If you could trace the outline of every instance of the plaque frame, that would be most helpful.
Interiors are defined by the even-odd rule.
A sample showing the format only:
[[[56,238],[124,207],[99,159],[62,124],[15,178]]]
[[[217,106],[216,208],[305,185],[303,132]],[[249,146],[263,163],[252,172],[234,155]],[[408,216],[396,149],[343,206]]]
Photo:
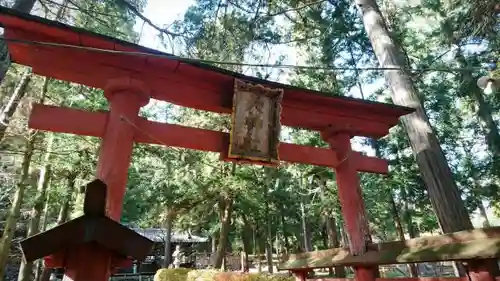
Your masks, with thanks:
[[[284,91],[280,88],[270,88],[262,85],[244,81],[239,79],[234,79],[234,88],[232,105],[231,124],[229,143],[229,147],[227,156],[230,160],[234,160],[245,163],[249,162],[275,166],[279,165],[280,160],[279,155],[279,150],[281,126],[281,112],[282,108],[281,103]],[[264,150],[255,150],[253,144],[257,141],[261,148],[264,146]],[[263,136],[256,133],[256,130],[261,132],[265,130],[267,134]],[[261,124],[255,129],[254,130],[255,123]],[[251,132],[247,131],[249,126],[251,126]],[[250,141],[250,148],[244,146],[248,146]],[[267,124],[262,124],[267,120]]]

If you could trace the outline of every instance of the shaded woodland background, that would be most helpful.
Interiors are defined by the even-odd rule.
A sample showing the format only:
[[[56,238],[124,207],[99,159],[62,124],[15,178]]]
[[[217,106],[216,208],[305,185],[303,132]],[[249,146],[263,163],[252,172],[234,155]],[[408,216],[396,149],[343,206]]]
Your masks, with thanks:
[[[409,102],[420,109],[381,140],[356,138],[357,148],[390,160],[389,176],[360,174],[373,241],[392,241],[439,233],[499,224],[500,137],[498,127],[500,95],[493,93],[486,94],[475,84],[478,78],[487,74],[486,64],[498,61],[500,40],[498,19],[499,7],[493,0],[475,1],[453,0],[377,1],[378,11],[394,45],[384,46],[370,40],[370,28],[378,30],[381,26],[364,27],[358,4],[369,6],[376,3],[368,0],[274,0],[197,0],[186,12],[183,18],[168,25],[153,22],[141,13],[148,2],[144,0],[93,1],[89,0],[0,1],[2,5],[132,42],[139,42],[141,29],[134,28],[136,22],[156,29],[166,51],[185,57],[204,60],[221,67],[259,77],[322,91],[332,95],[343,95],[400,104]],[[247,253],[277,255],[347,245],[339,206],[334,173],[331,169],[301,165],[282,165],[279,170],[245,165],[238,166],[218,161],[218,155],[152,145],[136,145],[130,170],[122,222],[131,226],[183,230],[210,237],[216,257],[213,266],[221,267],[223,254],[242,248]],[[0,247],[0,277],[5,273],[7,261],[19,258],[17,243],[23,237],[54,226],[82,214],[82,185],[93,179],[99,142],[94,138],[27,130],[26,123],[32,101],[91,110],[107,110],[107,104],[102,91],[32,74],[30,69],[13,63],[1,84],[0,103],[2,110],[0,129],[0,226],[4,231]],[[142,115],[150,119],[224,131],[228,130],[230,118],[154,101],[142,110]],[[395,75],[404,80],[405,90],[394,92],[384,79],[384,70],[376,58],[381,51],[394,52],[400,71],[385,69],[385,76]],[[282,137],[285,141],[327,147],[317,133],[286,128]],[[286,56],[300,56],[301,67],[283,66]],[[24,265],[18,280],[32,280],[32,265]],[[429,119],[428,127],[421,128],[415,126],[414,118]],[[293,47],[294,53],[282,51]],[[417,138],[425,132],[425,140]]]

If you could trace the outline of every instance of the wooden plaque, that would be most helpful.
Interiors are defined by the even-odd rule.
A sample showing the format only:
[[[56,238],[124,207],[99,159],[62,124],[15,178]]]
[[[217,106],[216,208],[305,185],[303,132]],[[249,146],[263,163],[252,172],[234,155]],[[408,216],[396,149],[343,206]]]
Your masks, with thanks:
[[[250,83],[235,79],[233,100],[232,123],[228,153],[228,158],[238,160],[256,162],[263,164],[272,164],[277,165],[279,162],[279,155],[278,150],[281,125],[280,121],[281,111],[281,102],[283,95],[283,89],[277,89],[267,88],[261,85]]]

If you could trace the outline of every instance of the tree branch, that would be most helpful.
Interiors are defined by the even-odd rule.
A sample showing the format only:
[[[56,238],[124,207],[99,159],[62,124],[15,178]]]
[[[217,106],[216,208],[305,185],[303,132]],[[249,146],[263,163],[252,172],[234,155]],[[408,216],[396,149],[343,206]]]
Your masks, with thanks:
[[[162,28],[155,24],[149,19],[140,12],[134,5],[130,3],[126,0],[114,0],[118,3],[120,3],[124,5],[138,17],[152,27],[158,31],[174,38],[177,37],[181,37],[184,35],[183,34],[171,32],[168,29]]]

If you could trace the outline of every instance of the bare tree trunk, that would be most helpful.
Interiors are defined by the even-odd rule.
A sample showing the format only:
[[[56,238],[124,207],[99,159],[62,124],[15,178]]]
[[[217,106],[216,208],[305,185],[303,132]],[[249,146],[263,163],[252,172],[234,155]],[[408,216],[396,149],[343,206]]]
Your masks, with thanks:
[[[482,218],[483,216],[484,221],[483,223],[483,227],[490,227],[491,225],[487,214],[486,209],[482,200],[481,199],[478,206],[481,216]]]
[[[233,209],[233,198],[222,198],[219,202],[219,212],[221,228],[220,228],[218,245],[216,255],[214,261],[213,267],[219,270],[222,266],[225,255],[226,250],[228,243],[228,237],[231,225],[231,217]]]
[[[497,170],[498,171],[500,167],[498,167],[500,159],[500,136],[497,124],[493,118],[493,114],[492,109],[489,103],[484,98],[482,90],[478,87],[476,82],[472,78],[472,74],[468,72],[467,73],[471,78],[471,86],[474,89],[470,92],[477,104],[478,111],[477,113],[486,132],[486,142],[490,151],[494,155],[496,162],[494,163]]]
[[[303,201],[302,200],[300,204],[301,210],[301,222],[303,235],[304,243],[304,247],[306,252],[312,251],[312,245],[309,233],[309,229],[307,223],[306,215],[305,210],[305,206]]]
[[[265,251],[266,255],[266,259],[269,273],[273,273],[272,250],[272,229],[270,216],[269,209],[269,200],[270,202],[269,194],[269,190],[270,186],[268,186],[274,183],[271,172],[267,168],[267,178],[268,184],[264,184],[265,207],[266,230],[265,238],[266,244]]]
[[[288,255],[290,250],[290,246],[287,229],[286,227],[285,218],[283,214],[283,209],[281,212],[281,223],[283,235],[284,243],[284,247],[285,249],[284,254],[287,255]]]
[[[257,258],[257,270],[259,273],[262,272],[262,262],[261,258],[262,248],[261,241],[258,228],[254,227],[255,241],[255,252],[254,254]],[[256,225],[259,225],[258,221],[257,223],[256,221]]]
[[[462,200],[457,186],[452,177],[451,171],[421,103],[407,69],[407,64],[403,57],[402,50],[397,46],[397,42],[390,36],[379,9],[374,0],[354,0],[362,16],[365,28],[381,67],[388,68],[401,68],[397,70],[384,70],[385,77],[392,90],[392,98],[395,104],[415,108],[416,112],[402,117],[401,121],[409,137],[412,148],[428,190],[431,201],[437,215],[440,225],[444,232],[450,232],[471,229],[472,225],[467,211]]]
[[[0,276],[4,276],[13,237],[16,229],[16,225],[18,220],[22,203],[24,199],[24,195],[29,177],[29,170],[34,147],[37,139],[36,133],[30,135],[24,154],[20,181],[17,185],[17,189],[6,221],[2,238],[0,242]]]
[[[68,185],[66,189],[61,207],[59,211],[57,221],[57,225],[63,224],[68,221],[72,206],[72,198],[76,185],[76,179],[78,175],[78,172],[72,171],[65,176],[68,181]],[[53,269],[44,267],[39,277],[38,281],[48,281],[53,273]],[[46,222],[43,222],[43,230],[45,230]],[[46,217],[43,219],[46,220]]]
[[[53,271],[53,269],[45,267],[44,268],[40,277],[40,281],[49,281],[52,273]]]
[[[451,170],[448,164],[420,100],[407,69],[407,63],[398,44],[390,35],[378,6],[374,0],[355,0],[356,5],[362,16],[365,28],[381,67],[388,68],[398,68],[398,70],[385,70],[384,74],[391,89],[393,102],[398,105],[407,106],[417,110],[413,113],[400,118],[407,133],[418,165],[427,188],[430,199],[442,230],[446,233],[473,228],[469,215],[462,200],[457,186],[453,179]],[[460,275],[464,275],[465,271],[460,269]]]
[[[257,229],[257,247],[258,265],[258,272],[261,273],[262,271],[262,249],[266,248],[265,247],[264,242],[263,244],[262,236],[260,233],[259,229]]]
[[[333,214],[325,214],[326,223],[326,227],[328,236],[328,244],[329,248],[338,248],[341,246],[340,245],[337,232],[337,226],[336,219],[331,215]],[[345,278],[346,276],[345,268],[342,266],[338,266],[334,268],[335,272],[335,277],[340,278]]]
[[[339,229],[341,236],[342,240],[342,247],[346,247],[345,248],[349,247],[349,239],[347,235],[345,224],[342,220],[341,226],[340,224]]]
[[[212,242],[211,240],[211,249],[212,255],[215,255],[217,251],[217,245],[218,231],[216,231],[211,238]]]
[[[245,214],[242,214],[242,218],[244,225],[241,233],[242,239],[243,250],[242,265],[243,265],[242,270],[244,272],[248,272],[249,270],[249,258],[248,253],[252,252],[252,247],[251,248],[252,243],[250,235],[253,231],[251,226]],[[254,243],[253,247],[255,247]]]
[[[266,259],[268,270],[268,272],[272,274],[274,270],[273,263],[273,255],[272,246],[269,242],[270,238],[266,235],[266,246],[265,250],[266,254]]]
[[[405,238],[404,231],[401,219],[396,202],[394,198],[394,196],[391,191],[390,194],[390,201],[393,215],[396,227],[396,229],[400,238],[400,241],[405,241],[406,239]],[[408,264],[407,264],[411,277],[418,277],[418,271],[416,266],[412,263]]]
[[[473,75],[473,72],[469,70],[461,72],[462,86],[458,89],[462,92],[469,93],[471,99],[475,101],[477,108],[477,115],[482,126],[486,133],[486,143],[493,156],[493,169],[497,175],[500,171],[500,136],[497,124],[494,119],[492,109],[489,103],[484,98],[483,91],[477,84],[476,80]],[[460,46],[458,46],[458,50],[455,57],[459,63],[460,67],[465,69],[471,67],[468,64],[466,59]],[[452,29],[445,26],[443,31],[447,34],[450,47],[453,45],[457,45],[455,35]]]
[[[0,117],[0,143],[3,139],[6,131],[9,125],[10,121],[16,110],[20,102],[25,95],[27,91],[27,89],[32,77],[32,73],[31,69],[27,69],[23,74],[19,83],[14,91],[11,96],[8,102],[2,110]]]
[[[40,170],[38,185],[37,189],[37,193],[31,213],[31,217],[27,233],[27,237],[33,236],[39,232],[40,220],[43,208],[45,204],[46,196],[47,189],[49,185],[51,176],[51,168],[50,161],[52,146],[54,135],[50,133],[47,139],[47,150],[43,161],[44,165]],[[23,260],[20,265],[18,277],[18,281],[29,281],[33,280],[33,262],[29,262],[27,263]]]
[[[72,203],[72,197],[75,189],[76,183],[76,178],[78,174],[79,173],[73,172],[69,172],[68,176],[67,174],[68,185],[65,191],[62,204],[58,214],[57,223],[58,225],[66,222],[67,221],[69,216]]]
[[[40,231],[43,232],[46,230],[47,225],[48,211],[50,203],[50,199],[48,193],[45,200],[45,204],[43,212],[43,217],[41,223]],[[37,261],[36,265],[34,281],[40,281],[41,279],[43,267],[43,260],[41,259]]]
[[[165,238],[164,253],[164,257],[163,268],[168,268],[172,262],[172,252],[171,245],[172,241],[171,240],[174,216],[174,215],[172,211],[167,211],[167,214],[165,224],[166,231]]]

